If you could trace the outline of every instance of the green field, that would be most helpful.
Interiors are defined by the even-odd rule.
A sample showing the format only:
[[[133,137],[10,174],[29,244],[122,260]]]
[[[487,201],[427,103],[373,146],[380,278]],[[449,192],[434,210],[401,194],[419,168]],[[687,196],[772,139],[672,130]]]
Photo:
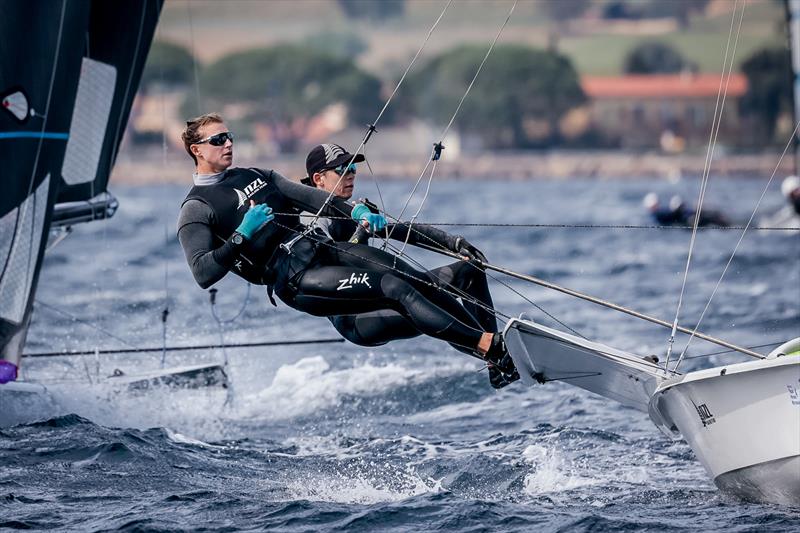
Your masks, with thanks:
[[[192,48],[201,61],[208,62],[232,51],[290,41],[301,42],[311,36],[332,33],[358,35],[370,48],[357,59],[363,67],[384,78],[390,78],[406,65],[423,41],[431,25],[446,3],[438,0],[408,0],[405,16],[383,23],[347,20],[334,0],[229,0],[225,2],[200,0],[168,0],[164,8],[157,38],[175,41]],[[543,15],[542,0],[520,0],[500,42],[516,42],[542,47],[548,42],[548,33],[557,33],[559,50],[571,57],[580,74],[613,75],[621,73],[625,56],[636,45],[649,40],[657,40],[674,46],[706,72],[721,72],[730,29],[732,0],[715,0],[708,11],[714,15],[693,18],[687,31],[661,31],[651,35],[634,25],[629,31],[603,22],[567,21],[567,26],[558,28]],[[455,0],[427,45],[424,58],[464,43],[489,44],[504,20],[512,3],[508,0]],[[750,0],[747,4],[736,49],[736,65],[762,46],[785,44],[782,3],[772,0]],[[734,24],[734,39],[739,19]]]

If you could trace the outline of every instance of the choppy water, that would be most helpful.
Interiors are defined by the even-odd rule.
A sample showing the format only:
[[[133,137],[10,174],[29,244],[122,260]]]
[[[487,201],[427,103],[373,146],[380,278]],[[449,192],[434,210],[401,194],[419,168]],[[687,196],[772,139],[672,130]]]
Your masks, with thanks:
[[[256,530],[273,528],[285,531],[358,530],[677,530],[798,531],[800,509],[743,503],[719,494],[685,443],[667,441],[642,414],[560,383],[529,389],[518,383],[496,393],[477,362],[432,339],[418,338],[374,349],[338,344],[229,350],[234,401],[225,407],[225,392],[155,390],[147,394],[115,393],[102,381],[117,368],[129,373],[158,368],[160,354],[26,360],[25,378],[49,383],[54,403],[30,408],[34,422],[0,429],[0,527],[70,530]],[[220,331],[212,316],[207,294],[192,281],[173,232],[176,212],[186,187],[115,188],[122,207],[111,221],[81,227],[47,255],[28,341],[28,352],[162,345],[161,312],[168,301],[167,343],[171,345],[218,342]],[[463,228],[455,228],[484,250],[493,262],[671,320],[675,311],[691,233],[679,230]],[[420,221],[553,224],[650,224],[639,202],[649,189],[695,197],[697,183],[579,182],[436,182]],[[746,237],[700,329],[742,344],[759,345],[800,335],[800,235],[755,231]],[[663,353],[669,332],[635,319],[513,280],[502,279],[573,328],[594,340],[641,353]],[[268,304],[261,289],[254,288],[243,314],[221,332],[228,343],[335,337],[329,322]],[[740,234],[734,231],[706,231],[699,234],[681,320],[689,326],[697,319]],[[708,202],[738,220],[746,220],[760,193],[759,181],[712,179]],[[218,311],[223,319],[236,315],[248,294],[242,282],[232,279],[219,283]],[[553,323],[517,295],[493,282],[497,308],[511,315],[526,312],[548,325]],[[223,360],[222,352],[170,353],[167,366]],[[396,214],[411,186],[389,182],[381,191]],[[740,359],[728,354],[689,359],[686,370]],[[765,199],[764,214],[776,211],[782,202],[776,186]],[[719,350],[700,341],[689,350],[692,357]],[[377,193],[367,181],[358,192],[376,199]],[[418,254],[429,266],[441,262],[436,256]]]

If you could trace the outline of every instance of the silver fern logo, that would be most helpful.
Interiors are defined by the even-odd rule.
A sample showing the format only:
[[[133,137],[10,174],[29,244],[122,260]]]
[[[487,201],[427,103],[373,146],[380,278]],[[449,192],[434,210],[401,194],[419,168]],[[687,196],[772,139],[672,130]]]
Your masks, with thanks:
[[[344,149],[340,146],[335,144],[327,144],[322,144],[325,154],[326,164],[330,163],[340,156],[345,153]]]

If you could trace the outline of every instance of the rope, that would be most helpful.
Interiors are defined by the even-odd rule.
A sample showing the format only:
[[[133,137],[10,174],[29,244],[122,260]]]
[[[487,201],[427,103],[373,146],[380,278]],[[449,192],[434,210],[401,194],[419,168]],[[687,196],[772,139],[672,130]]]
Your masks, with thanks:
[[[738,249],[747,231],[747,227],[754,218],[758,209],[770,186],[777,172],[782,160],[792,144],[800,126],[800,120],[796,126],[783,151],[777,165],[764,188],[748,221],[748,223],[743,230],[711,294],[699,318],[695,327],[679,357],[675,369],[679,366],[704,317],[724,277],[727,272]]]
[[[356,157],[362,151],[372,135],[377,131],[376,127],[378,123],[402,84],[406,76],[426,45],[436,27],[442,19],[452,0],[448,0],[442,11],[429,31],[423,43],[416,53],[393,91],[387,100],[373,123],[369,124],[363,139],[355,152],[348,165],[352,165]],[[342,173],[323,204],[308,224],[308,229],[296,238],[308,235],[313,229],[322,212],[330,202],[336,190],[344,177]],[[289,250],[296,241],[291,241],[288,245]],[[382,203],[382,196],[378,187],[379,196]],[[377,181],[373,179],[377,187]]]
[[[470,298],[471,303],[478,305],[498,316],[499,315],[509,319],[512,316],[500,312],[467,295],[463,296],[459,294],[459,290],[443,280],[430,271],[426,273],[441,281],[443,285],[438,285],[428,280],[407,272],[402,271],[394,266],[390,266],[354,253],[325,241],[314,239],[315,242],[319,244],[334,250],[340,254],[344,254],[356,257],[361,261],[375,265],[381,268],[388,268],[406,278],[411,279],[429,287],[446,293],[456,298],[461,297]],[[312,238],[303,231],[282,224],[275,219],[271,223],[281,228],[288,230],[296,235],[295,240],[303,237]],[[452,318],[463,325],[474,329],[473,325],[465,324],[455,317]],[[474,349],[474,346],[468,346],[465,348]]]
[[[130,347],[135,348],[135,346],[126,340],[86,320],[77,317],[63,310],[37,299],[36,298],[35,304],[56,312],[67,317],[76,322],[83,324],[120,342]]]
[[[344,343],[346,340],[340,337],[333,339],[315,339],[288,341],[271,341],[222,345],[214,344],[168,347],[166,351],[183,351],[209,349],[230,348],[245,348],[313,344]],[[106,355],[110,354],[147,353],[161,351],[163,347],[152,347],[148,348],[116,349],[91,350],[62,352],[40,352],[25,354],[22,357],[62,357],[71,356],[92,355],[96,353]]]
[[[428,186],[424,197],[415,215],[410,222],[410,227],[413,226],[413,221],[422,209],[427,198],[431,183],[434,175],[437,162],[439,160],[443,147],[443,142],[465,101],[500,36],[507,25],[517,4],[517,0],[515,0],[504,22],[496,34],[477,70],[462,96],[450,120],[439,137],[439,141],[434,144],[434,148],[431,156],[422,171],[397,218],[402,219],[404,213],[417,188],[429,166],[433,163],[433,167],[428,180]],[[385,238],[386,243],[391,236],[391,231]],[[404,244],[401,253],[406,248]]]
[[[736,350],[729,349],[720,351],[708,353],[692,356],[685,357],[684,359],[694,359],[707,357],[729,353],[735,352]],[[779,341],[753,346],[748,346],[749,349],[755,349],[774,346],[778,346],[784,343],[786,341]]]
[[[170,312],[169,307],[169,278],[168,259],[164,255],[164,305],[161,316],[162,328],[162,351],[160,365],[162,369],[165,368],[167,349],[167,319]],[[166,108],[166,104],[163,92],[161,96],[162,120],[162,165],[166,169],[168,147],[166,129],[167,131]],[[163,194],[164,206],[164,231],[165,247],[169,247],[169,223],[166,214],[170,212],[168,196]],[[163,63],[160,67],[160,77],[162,88],[164,85],[164,80]]]
[[[53,59],[53,66],[51,70],[50,80],[41,131],[33,164],[26,199],[30,199],[33,192],[39,160],[44,140],[44,133],[47,128],[47,122],[49,115],[50,106],[58,64],[65,17],[66,5],[66,0],[63,0],[58,32]],[[31,262],[36,260],[40,250],[29,250],[27,267],[25,271],[25,283],[24,287],[29,287],[29,293],[24,296],[28,299],[34,292],[34,288],[30,287],[32,270],[31,266]],[[23,201],[24,206],[22,212],[18,212],[15,225],[18,226],[20,221],[25,219],[32,203],[34,206],[34,218],[36,210],[35,196],[29,201]],[[38,242],[33,234],[35,226],[35,224],[30,224],[30,237],[29,242]],[[45,199],[45,208],[48,202]],[[48,184],[48,188],[52,185],[53,184]],[[19,229],[15,227],[14,231]]]
[[[696,213],[694,217],[693,226],[682,283],[675,315],[671,332],[668,342],[665,365],[668,368],[679,320],[679,317],[695,243],[701,212],[709,177],[711,162],[716,144],[717,136],[720,126],[734,59],[736,48],[741,30],[741,26],[744,13],[744,5],[741,11],[738,29],[729,66],[728,59],[731,40],[736,17],[736,9],[738,5],[738,0],[736,0],[734,6],[725,53],[723,65],[723,76],[720,81],[708,148],[705,161]]]
[[[189,27],[190,46],[192,58],[194,76],[194,80],[197,104],[198,109],[198,113],[202,113],[202,108],[200,87],[197,62],[195,51],[195,46],[192,14],[191,5],[191,1],[187,0],[186,4]]]
[[[692,230],[693,226],[607,224],[594,224],[542,223],[482,223],[423,221],[417,221],[418,225],[486,228],[490,227],[513,228],[554,229],[615,229],[656,230]],[[798,232],[800,228],[796,227],[782,227],[750,226],[749,230]],[[735,226],[707,226],[697,227],[698,231],[717,230],[742,230],[746,227],[740,224]],[[341,220],[351,220],[350,217],[330,215],[320,215],[320,219]],[[273,212],[275,216],[283,215],[287,216],[296,215],[296,213]],[[397,218],[391,217],[393,221],[400,222]]]

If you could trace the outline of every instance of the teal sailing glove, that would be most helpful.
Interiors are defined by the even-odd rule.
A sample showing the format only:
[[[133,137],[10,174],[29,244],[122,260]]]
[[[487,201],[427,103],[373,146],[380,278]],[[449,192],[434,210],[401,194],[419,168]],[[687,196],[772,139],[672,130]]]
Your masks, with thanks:
[[[274,219],[271,208],[265,204],[260,204],[256,205],[251,199],[251,206],[244,216],[242,221],[235,231],[239,233],[248,240],[264,226],[269,222]]]
[[[387,224],[386,218],[380,214],[372,213],[366,205],[360,203],[355,205],[351,213],[351,218],[358,222],[366,221],[369,225],[370,231],[374,232],[379,231],[385,228]]]

